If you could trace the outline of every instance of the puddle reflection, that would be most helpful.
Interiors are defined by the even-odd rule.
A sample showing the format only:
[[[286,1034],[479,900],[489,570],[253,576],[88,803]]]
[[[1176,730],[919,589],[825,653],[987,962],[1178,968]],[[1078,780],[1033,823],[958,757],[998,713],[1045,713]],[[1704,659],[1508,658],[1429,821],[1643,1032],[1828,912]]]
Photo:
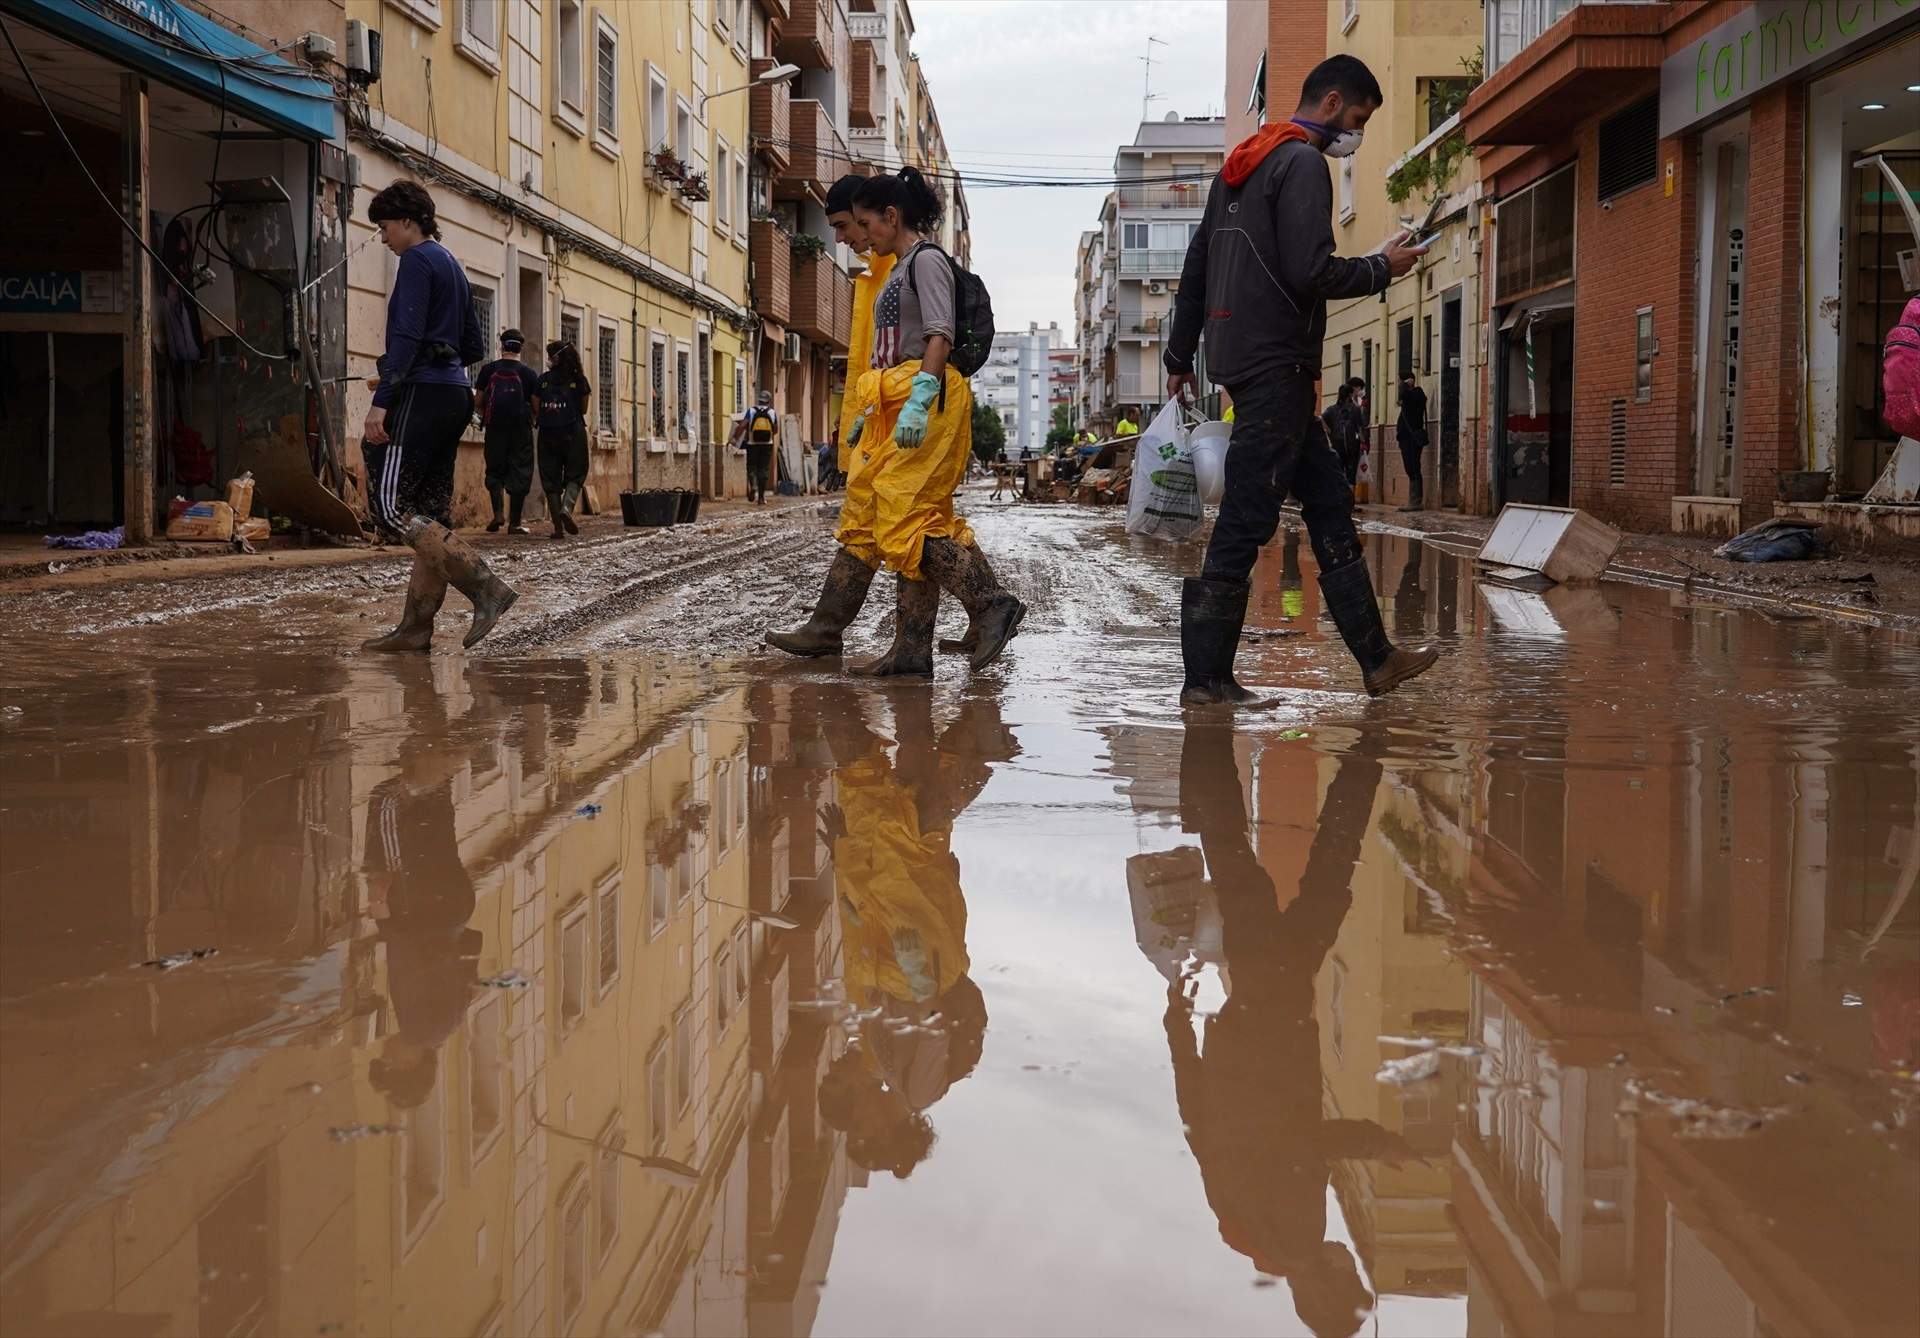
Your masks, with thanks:
[[[726,681],[639,659],[381,664],[288,658],[165,660],[99,686],[26,685],[0,772],[0,1327],[16,1333],[732,1333],[1040,1331],[1650,1335],[1913,1332],[1920,1026],[1920,805],[1911,659],[1844,631],[1694,607],[1658,591],[1489,591],[1456,559],[1398,540],[1371,553],[1397,634],[1448,639],[1457,700],[1317,703],[1304,730],[1059,723],[1057,682],[946,696],[845,686],[805,673]],[[1331,684],[1309,561],[1291,544],[1270,553],[1255,616],[1267,671]]]

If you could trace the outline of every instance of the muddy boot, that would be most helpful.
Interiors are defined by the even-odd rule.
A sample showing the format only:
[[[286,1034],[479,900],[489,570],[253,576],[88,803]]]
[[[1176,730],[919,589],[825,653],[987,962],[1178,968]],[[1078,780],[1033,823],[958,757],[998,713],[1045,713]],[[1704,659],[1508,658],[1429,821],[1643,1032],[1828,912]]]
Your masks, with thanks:
[[[400,622],[391,632],[363,643],[362,649],[379,652],[424,652],[429,650],[435,617],[444,602],[448,581],[438,561],[426,554],[416,551]]]
[[[552,533],[550,537],[555,540],[564,540],[568,535],[562,519],[564,510],[562,494],[556,491],[548,491],[545,495],[549,514],[552,524]]]
[[[921,562],[922,573],[962,603],[978,636],[970,658],[971,668],[978,671],[998,657],[1016,633],[1027,611],[1023,603],[1001,587],[976,549],[965,549],[946,538],[930,538],[924,541]]]
[[[525,535],[531,533],[523,522],[523,513],[525,494],[511,494],[509,500],[508,533],[519,535]]]
[[[467,596],[473,605],[471,625],[463,640],[463,647],[470,648],[483,638],[517,599],[517,593],[491,571],[487,564],[465,542],[443,527],[425,523],[417,518],[409,537],[418,554],[435,559],[447,582]]]
[[[1179,700],[1183,707],[1222,706],[1262,709],[1274,703],[1244,688],[1233,675],[1233,664],[1242,632],[1250,587],[1248,583],[1189,577],[1183,584],[1181,614],[1181,641],[1185,680]]]
[[[864,677],[885,677],[894,676],[931,678],[933,674],[932,645],[940,595],[939,587],[930,580],[911,580],[897,577],[896,623],[893,644],[887,653],[876,659],[849,666],[849,673]]]
[[[1411,490],[1409,503],[1399,508],[1400,512],[1404,513],[1417,512],[1423,510],[1423,488],[1416,484]]]
[[[938,643],[938,648],[941,653],[970,655],[978,648],[979,634],[977,623],[970,618],[969,625],[963,637],[959,639],[941,639]],[[983,551],[975,544],[968,549],[974,560],[986,569],[987,575],[998,587],[997,576],[988,564]]]
[[[839,654],[843,647],[843,632],[857,616],[866,599],[875,571],[844,545],[837,552],[825,580],[815,609],[804,624],[790,631],[769,631],[765,638],[768,645],[796,656],[813,657]]]
[[[1357,559],[1330,572],[1322,573],[1320,583],[1329,613],[1363,671],[1366,691],[1376,698],[1431,667],[1438,659],[1438,649],[1427,647],[1412,649],[1395,648],[1388,639],[1365,563]]]
[[[505,525],[504,513],[504,495],[502,489],[489,489],[492,508],[492,515],[485,528],[487,532],[492,533],[498,532]]]
[[[568,483],[561,495],[563,505],[559,514],[560,523],[563,524],[568,534],[577,536],[581,533],[572,513],[580,497],[581,485],[577,483]]]

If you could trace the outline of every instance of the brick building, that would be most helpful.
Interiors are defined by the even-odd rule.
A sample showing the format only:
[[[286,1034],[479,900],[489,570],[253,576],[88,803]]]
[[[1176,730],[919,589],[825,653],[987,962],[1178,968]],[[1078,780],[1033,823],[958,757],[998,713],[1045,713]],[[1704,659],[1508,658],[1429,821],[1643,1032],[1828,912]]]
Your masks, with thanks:
[[[1876,480],[1896,444],[1878,413],[1879,342],[1916,284],[1911,203],[1920,179],[1920,8],[1890,5],[1825,6],[1792,0],[1634,5],[1488,0],[1485,80],[1461,113],[1484,182],[1483,231],[1494,244],[1485,305],[1487,442],[1463,464],[1465,500],[1475,510],[1525,500],[1582,507],[1628,528],[1729,534],[1772,514],[1784,474],[1829,471],[1833,501],[1850,504]]]

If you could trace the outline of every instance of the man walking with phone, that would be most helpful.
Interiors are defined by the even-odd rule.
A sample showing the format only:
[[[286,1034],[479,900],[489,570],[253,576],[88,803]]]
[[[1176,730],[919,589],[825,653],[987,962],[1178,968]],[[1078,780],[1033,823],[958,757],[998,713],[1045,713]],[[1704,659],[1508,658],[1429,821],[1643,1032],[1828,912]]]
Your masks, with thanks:
[[[1327,299],[1379,294],[1423,254],[1396,238],[1379,253],[1349,260],[1334,255],[1331,175],[1324,158],[1351,155],[1384,95],[1372,73],[1356,58],[1340,54],[1320,63],[1307,77],[1294,119],[1264,127],[1233,149],[1210,191],[1205,216],[1187,251],[1165,362],[1170,396],[1195,393],[1194,359],[1204,326],[1210,379],[1229,390],[1237,420],[1226,463],[1226,488],[1200,576],[1186,578],[1182,597],[1183,706],[1264,705],[1234,678],[1233,667],[1258,551],[1278,530],[1280,506],[1289,491],[1300,500],[1329,612],[1359,664],[1368,694],[1378,696],[1433,665],[1437,651],[1396,649],[1387,638],[1351,515],[1352,488],[1316,413]]]

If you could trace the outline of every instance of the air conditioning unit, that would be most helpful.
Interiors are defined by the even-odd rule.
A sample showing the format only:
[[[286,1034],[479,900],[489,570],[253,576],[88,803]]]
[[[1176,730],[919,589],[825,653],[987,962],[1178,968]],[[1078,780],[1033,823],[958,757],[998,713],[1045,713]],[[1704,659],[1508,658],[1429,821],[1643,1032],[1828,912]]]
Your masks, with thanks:
[[[1160,280],[1155,280],[1148,283],[1148,293],[1155,295],[1162,295],[1166,293],[1167,289],[1167,282]]]
[[[802,343],[800,335],[796,333],[788,333],[785,338],[783,361],[790,364],[796,364],[802,362]]]

